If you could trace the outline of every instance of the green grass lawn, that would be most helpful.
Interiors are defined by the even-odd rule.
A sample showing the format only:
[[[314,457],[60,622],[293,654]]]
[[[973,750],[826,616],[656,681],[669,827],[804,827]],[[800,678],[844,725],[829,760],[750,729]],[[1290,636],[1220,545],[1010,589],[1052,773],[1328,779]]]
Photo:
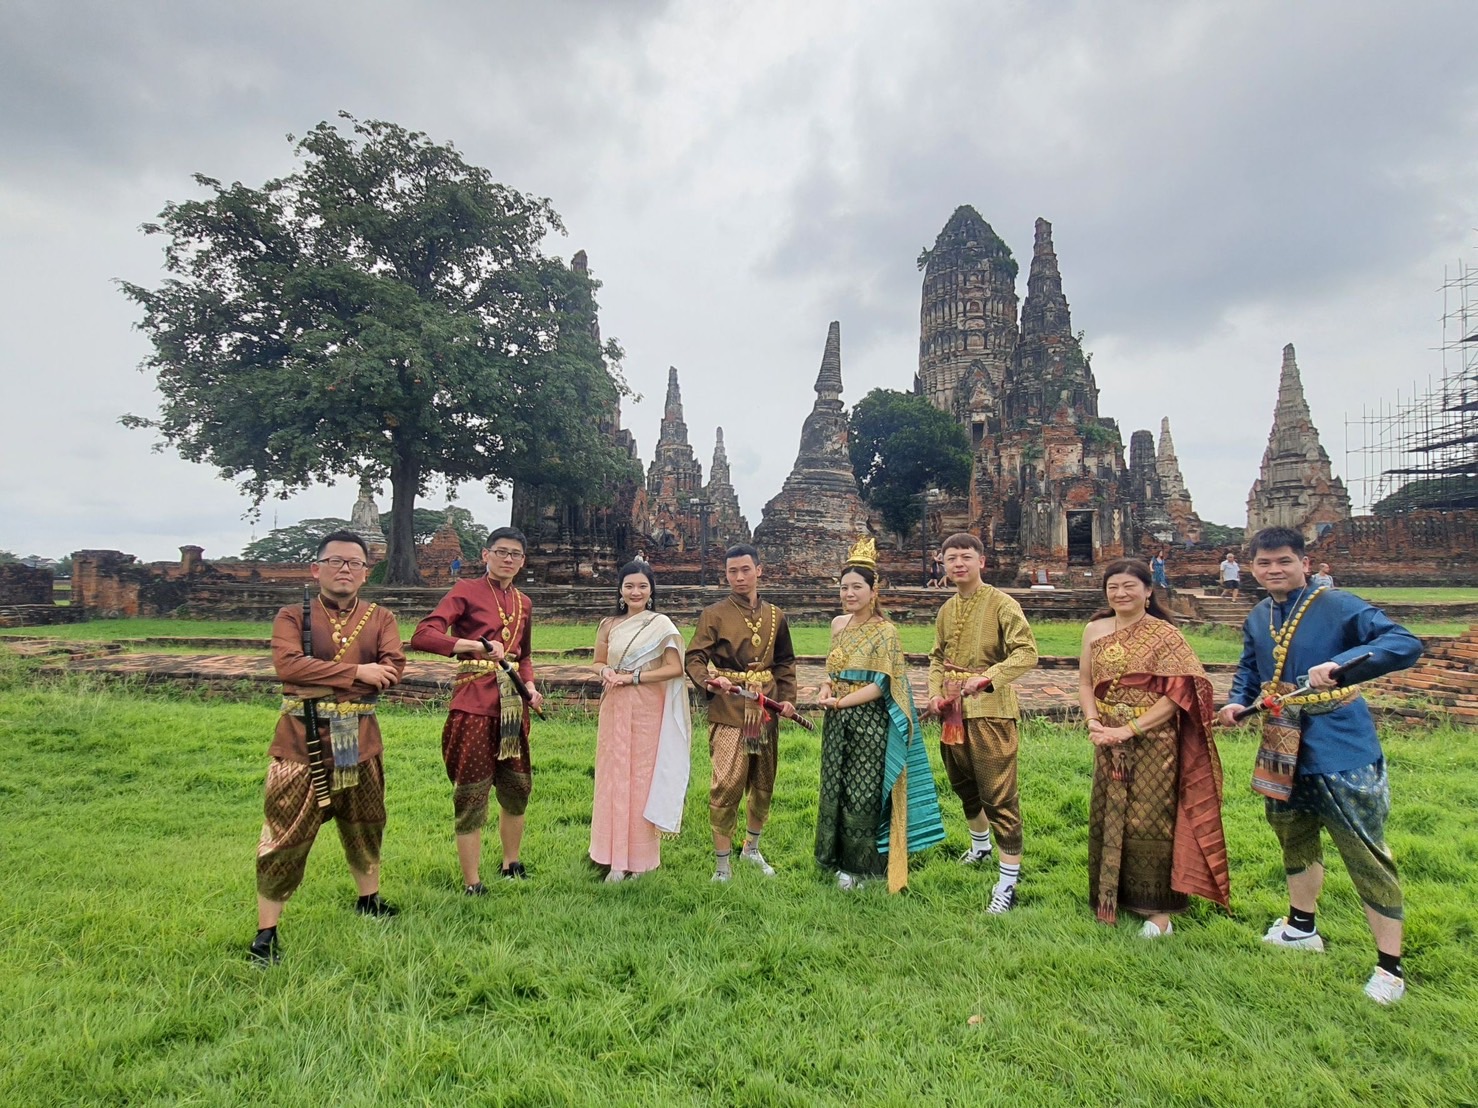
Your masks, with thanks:
[[[1385,603],[1478,603],[1478,588],[1444,587],[1421,588],[1417,587],[1356,587],[1349,590],[1377,605]]]
[[[145,639],[151,637],[196,637],[265,640],[270,636],[270,623],[157,619],[127,619],[98,621],[45,628],[15,628],[0,630],[0,635],[37,635],[81,641]],[[1241,638],[1238,630],[1216,627],[1186,627],[1183,632],[1202,662],[1234,663],[1240,658]],[[534,627],[534,649],[562,651],[593,647],[596,624],[559,624],[536,621]],[[1040,621],[1032,625],[1042,656],[1077,656],[1081,647],[1082,624],[1066,621]],[[799,654],[824,655],[829,649],[829,625],[822,624],[792,626],[792,641]],[[924,653],[932,648],[933,624],[899,624],[899,630],[906,651]],[[1406,625],[1417,635],[1460,635],[1469,625],[1464,622],[1409,621]],[[166,648],[155,644],[139,645],[142,650],[219,653],[220,648]],[[401,632],[407,641],[415,628],[414,621],[402,621]]]
[[[437,713],[386,709],[388,810],[383,892],[405,912],[389,925],[357,918],[335,834],[326,828],[281,928],[287,961],[264,973],[242,957],[254,926],[253,856],[272,707],[25,682],[12,662],[0,687],[0,861],[0,1104],[750,1104],[1457,1104],[1478,1099],[1478,740],[1457,729],[1387,736],[1395,805],[1390,831],[1407,887],[1409,995],[1399,1007],[1380,1010],[1359,993],[1374,957],[1351,885],[1335,861],[1319,917],[1331,951],[1322,957],[1265,948],[1259,935],[1286,904],[1278,851],[1248,788],[1251,735],[1223,739],[1234,915],[1197,904],[1169,940],[1151,945],[1096,923],[1084,899],[1090,752],[1079,732],[1033,723],[1021,745],[1027,852],[1021,907],[1003,919],[983,913],[991,878],[953,863],[967,838],[957,806],[944,795],[949,844],[915,860],[911,894],[840,894],[811,861],[819,740],[788,728],[766,851],[781,873],[772,883],[741,867],[732,886],[710,885],[704,743],[696,743],[686,831],[665,847],[663,868],[635,883],[606,887],[587,861],[594,725],[570,719],[535,726],[536,781],[523,856],[534,879],[471,901],[459,895]]]

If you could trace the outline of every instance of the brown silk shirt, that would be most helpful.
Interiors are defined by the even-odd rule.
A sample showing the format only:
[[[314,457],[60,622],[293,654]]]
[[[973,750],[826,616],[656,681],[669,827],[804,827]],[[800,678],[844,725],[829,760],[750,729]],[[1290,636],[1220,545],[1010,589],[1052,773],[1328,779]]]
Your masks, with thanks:
[[[729,674],[755,669],[770,669],[774,680],[762,690],[774,700],[794,702],[796,697],[795,657],[787,620],[779,608],[762,601],[763,621],[761,628],[762,642],[758,649],[752,643],[752,631],[738,605],[731,597],[703,609],[685,655],[685,668],[691,682],[708,697],[708,716],[711,723],[743,726],[745,700],[731,695],[715,696],[705,688],[710,665]],[[751,668],[751,662],[761,663]]]
[[[531,642],[532,601],[520,591],[516,591],[519,607],[517,615],[512,606],[515,589],[511,587],[495,596],[490,577],[459,580],[429,615],[418,624],[410,643],[411,648],[450,657],[457,638],[476,639],[482,637],[502,643],[525,684],[533,687],[534,675],[530,654]],[[471,714],[496,717],[501,711],[497,671],[490,670],[475,679],[460,684],[453,693],[449,708]],[[505,643],[500,635],[505,624],[498,605],[500,599],[502,608],[516,628],[511,640]]]
[[[361,628],[360,623],[370,605],[361,599],[343,627],[346,635],[360,628],[339,661],[331,661],[341,648],[333,642],[330,614],[315,597],[311,610],[313,657],[306,657],[302,651],[302,605],[284,606],[274,619],[272,641],[274,669],[282,681],[284,696],[299,697],[306,693],[334,702],[361,701],[377,695],[380,690],[356,680],[357,665],[374,663],[392,666],[399,680],[406,665],[396,617],[387,608],[376,606]],[[304,723],[299,716],[280,714],[269,755],[307,764]],[[360,762],[368,760],[382,753],[381,733],[375,715],[360,716],[359,731]],[[327,749],[327,718],[322,716],[320,723]]]

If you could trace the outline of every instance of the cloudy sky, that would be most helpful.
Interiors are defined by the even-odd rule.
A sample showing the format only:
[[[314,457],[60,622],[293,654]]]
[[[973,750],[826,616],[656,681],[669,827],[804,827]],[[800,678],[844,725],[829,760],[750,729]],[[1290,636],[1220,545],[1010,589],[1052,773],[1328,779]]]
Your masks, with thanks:
[[[196,196],[191,172],[257,185],[294,168],[287,139],[342,109],[426,131],[516,188],[551,198],[570,232],[548,247],[565,258],[582,247],[601,281],[602,329],[626,348],[625,376],[642,397],[624,416],[650,461],[668,365],[679,367],[691,440],[707,472],[716,424],[724,428],[740,503],[754,525],[791,466],[830,319],[840,320],[846,400],[879,386],[908,389],[916,366],[920,280],[914,261],[959,203],[972,203],[1017,253],[1023,295],[1035,216],[1051,219],[1075,326],[1086,331],[1105,413],[1129,431],[1171,418],[1184,473],[1203,518],[1240,524],[1270,422],[1283,344],[1294,342],[1315,419],[1338,472],[1345,473],[1345,419],[1437,374],[1444,265],[1478,259],[1478,5],[1468,0],[1231,0],[1223,3],[810,0],[737,3],[262,0],[252,4],[206,0],[0,0],[6,33],[0,43],[0,376],[6,420],[0,444],[0,549],[55,556],[83,547],[114,547],[155,560],[192,541],[215,557],[234,555],[253,536],[247,500],[210,470],[152,450],[150,433],[120,428],[118,415],[156,411],[135,310],[113,282],[158,283],[160,242],[137,231],[168,201]],[[256,533],[308,516],[347,515],[355,488],[348,482],[266,505]],[[488,524],[507,517],[506,502],[465,487],[458,498]]]

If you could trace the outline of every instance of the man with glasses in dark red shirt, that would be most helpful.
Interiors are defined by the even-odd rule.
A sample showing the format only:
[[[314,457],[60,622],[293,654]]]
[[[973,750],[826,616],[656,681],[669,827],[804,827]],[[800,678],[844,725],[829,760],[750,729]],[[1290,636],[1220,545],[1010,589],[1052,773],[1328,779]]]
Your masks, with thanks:
[[[535,689],[530,655],[532,603],[512,582],[524,565],[527,543],[522,533],[510,526],[492,530],[481,555],[488,571],[482,578],[458,581],[415,630],[411,647],[459,660],[449,714],[443,731],[443,756],[454,791],[456,842],[466,896],[480,896],[487,891],[480,877],[482,829],[487,820],[490,793],[496,791],[500,811],[499,832],[502,848],[502,878],[518,880],[527,876],[519,855],[531,782],[529,708],[539,709],[543,698]],[[526,705],[503,664],[513,667],[531,696]]]

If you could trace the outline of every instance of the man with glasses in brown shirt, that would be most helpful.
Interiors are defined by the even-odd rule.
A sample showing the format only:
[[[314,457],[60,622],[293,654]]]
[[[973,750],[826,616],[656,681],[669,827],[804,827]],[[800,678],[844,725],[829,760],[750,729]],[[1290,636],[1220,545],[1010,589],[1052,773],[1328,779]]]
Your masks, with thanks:
[[[525,562],[526,539],[516,528],[505,527],[492,530],[481,555],[488,571],[483,578],[459,580],[416,629],[411,647],[459,660],[449,714],[443,731],[443,755],[448,775],[453,784],[456,842],[466,896],[484,895],[487,891],[479,876],[483,828],[487,820],[490,792],[497,791],[503,879],[519,880],[528,876],[519,858],[531,781],[528,707],[539,708],[543,698],[535,689],[530,655],[532,602],[512,584]],[[527,706],[500,662],[514,666],[532,698]]]

